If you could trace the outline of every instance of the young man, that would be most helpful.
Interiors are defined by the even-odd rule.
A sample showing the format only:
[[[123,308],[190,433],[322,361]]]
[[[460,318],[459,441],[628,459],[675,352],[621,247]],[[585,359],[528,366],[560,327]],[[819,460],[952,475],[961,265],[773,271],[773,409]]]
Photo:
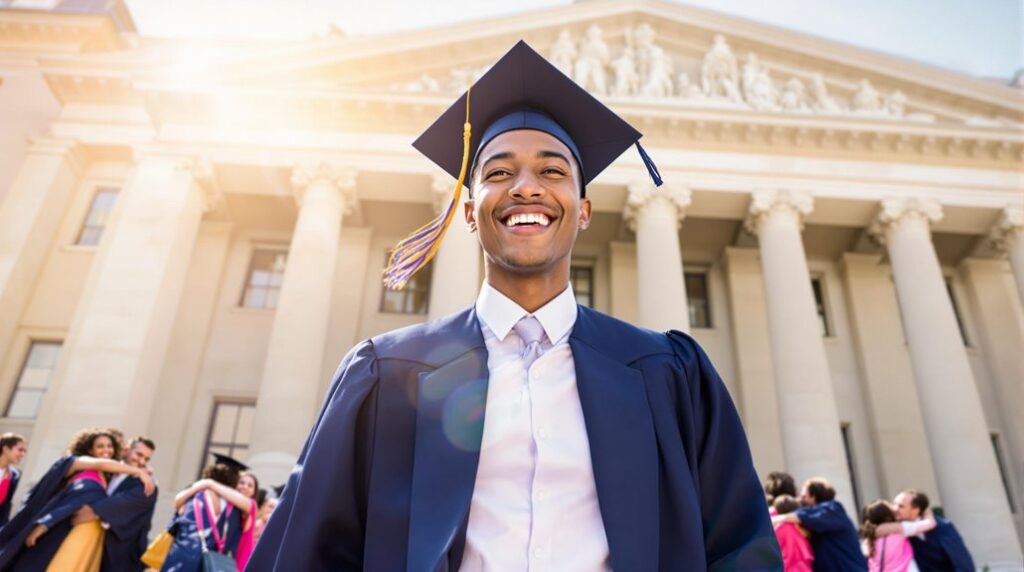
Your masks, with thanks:
[[[149,530],[158,494],[147,496],[139,479],[125,475],[114,475],[108,484],[108,497],[91,505],[85,505],[75,513],[72,521],[74,525],[99,519],[106,530],[101,568],[101,572],[130,571],[140,571],[146,569],[140,559],[147,547]],[[128,465],[142,469],[149,469],[149,463],[155,450],[155,443],[146,437],[140,436],[133,439],[124,452],[122,460]]]
[[[936,526],[933,530],[909,538],[914,552],[914,559],[921,572],[972,572],[976,569],[973,560],[960,535],[951,522],[946,519],[936,516]],[[929,506],[929,499],[925,494],[912,489],[908,489],[898,494],[893,501],[897,508],[897,518],[902,521],[915,521],[923,517]]]
[[[520,41],[413,145],[461,181],[469,165],[471,198],[464,211],[467,226],[478,235],[485,254],[486,281],[475,306],[451,317],[371,338],[352,350],[341,364],[321,414],[247,570],[623,570],[781,570],[781,560],[743,431],[729,396],[703,351],[687,335],[643,330],[576,304],[569,282],[570,257],[578,233],[588,227],[592,212],[585,185],[641,135]],[[429,259],[452,210],[399,246],[385,276],[397,284]],[[657,182],[654,165],[641,153]],[[456,144],[467,130],[465,147]]]
[[[20,464],[27,452],[26,442],[23,436],[13,433],[5,433],[0,436],[0,528],[9,521],[13,499],[20,480],[20,472],[15,466]]]
[[[791,513],[774,516],[772,519],[775,524],[789,522],[799,524],[811,533],[810,542],[814,554],[813,567],[814,572],[845,572],[855,570],[867,570],[867,562],[861,550],[857,530],[839,501],[835,500],[835,490],[827,480],[822,478],[811,478],[803,485],[799,500],[802,507]]]

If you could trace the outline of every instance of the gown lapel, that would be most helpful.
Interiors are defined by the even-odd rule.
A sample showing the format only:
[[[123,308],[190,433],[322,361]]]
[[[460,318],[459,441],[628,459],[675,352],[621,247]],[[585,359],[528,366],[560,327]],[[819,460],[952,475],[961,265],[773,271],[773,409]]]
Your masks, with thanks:
[[[658,568],[659,536],[659,487],[657,442],[643,377],[640,371],[627,366],[620,358],[630,348],[612,347],[611,332],[600,333],[582,306],[570,340],[576,370],[578,391],[585,419],[599,505],[609,546],[612,567],[616,570],[653,570]]]
[[[433,343],[445,345],[454,356],[435,369],[419,375],[408,545],[407,571],[445,570],[457,568],[461,561],[465,538],[465,528],[478,465],[488,382],[487,353],[475,314],[472,310],[466,319],[457,322],[431,336]]]

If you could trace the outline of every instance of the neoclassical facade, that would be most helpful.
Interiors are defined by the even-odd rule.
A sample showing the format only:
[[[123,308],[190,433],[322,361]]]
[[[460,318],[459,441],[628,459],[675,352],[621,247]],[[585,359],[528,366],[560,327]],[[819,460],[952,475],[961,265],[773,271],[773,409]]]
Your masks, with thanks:
[[[26,473],[33,480],[59,455],[74,430],[99,423],[150,435],[159,445],[153,463],[162,488],[157,527],[167,520],[172,492],[195,479],[210,450],[231,453],[251,463],[266,486],[285,480],[342,355],[362,338],[461,309],[474,301],[482,276],[481,252],[474,237],[456,223],[433,264],[402,292],[384,291],[380,280],[387,249],[443,205],[455,182],[412,150],[410,143],[456,95],[518,39],[524,39],[645,133],[644,142],[667,182],[652,189],[639,158],[629,151],[590,186],[595,218],[575,251],[572,278],[578,301],[643,326],[688,330],[711,355],[741,412],[759,472],[786,469],[800,479],[821,475],[832,479],[848,509],[912,486],[927,492],[961,530],[980,565],[1020,567],[1024,512],[1024,94],[1021,89],[707,11],[656,0],[601,0],[476,22],[377,37],[322,36],[294,42],[169,40],[140,36],[121,2],[0,0],[0,430],[24,433],[31,444]]]

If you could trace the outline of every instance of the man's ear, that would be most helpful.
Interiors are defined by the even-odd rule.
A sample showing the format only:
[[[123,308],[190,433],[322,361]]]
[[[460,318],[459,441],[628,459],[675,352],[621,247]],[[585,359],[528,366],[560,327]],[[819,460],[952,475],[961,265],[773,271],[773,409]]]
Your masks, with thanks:
[[[580,213],[578,225],[579,230],[585,230],[590,226],[592,211],[592,206],[589,198],[582,198],[580,204]]]
[[[475,219],[474,208],[474,201],[471,197],[463,203],[464,209],[464,213],[467,228],[471,234],[477,230],[477,223]]]

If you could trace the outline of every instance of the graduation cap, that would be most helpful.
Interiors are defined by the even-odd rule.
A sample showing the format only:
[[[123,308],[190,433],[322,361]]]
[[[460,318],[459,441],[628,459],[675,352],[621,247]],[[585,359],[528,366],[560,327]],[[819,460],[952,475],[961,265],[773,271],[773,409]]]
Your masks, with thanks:
[[[272,491],[274,492],[275,498],[281,498],[282,495],[285,488],[285,484],[284,484],[272,487]]]
[[[243,463],[229,456],[214,452],[210,454],[214,457],[216,464],[222,464],[240,472],[246,471],[250,468]]]
[[[587,185],[631,145],[636,145],[642,159],[656,185],[660,186],[662,181],[656,166],[640,145],[640,133],[521,40],[451,105],[412,145],[457,180],[452,199],[445,210],[433,221],[417,230],[394,248],[384,273],[384,284],[391,289],[401,289],[415,272],[427,264],[435,254],[460,202],[462,186],[468,187],[467,172],[484,146],[497,136],[509,131],[527,129],[545,132],[562,142],[572,153],[581,173],[583,195]],[[460,150],[457,143],[461,137],[463,144]]]

